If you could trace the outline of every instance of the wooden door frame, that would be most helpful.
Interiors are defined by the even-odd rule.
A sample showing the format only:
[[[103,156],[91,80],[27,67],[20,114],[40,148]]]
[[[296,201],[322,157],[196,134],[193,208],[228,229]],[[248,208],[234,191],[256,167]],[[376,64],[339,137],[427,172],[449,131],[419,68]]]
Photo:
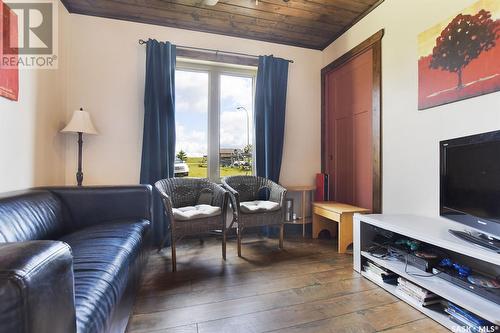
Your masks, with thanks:
[[[364,52],[372,48],[372,72],[373,76],[372,95],[372,154],[373,168],[372,175],[373,179],[372,190],[372,209],[373,213],[382,213],[382,126],[381,122],[382,104],[382,75],[381,71],[382,67],[382,39],[384,35],[384,29],[382,29],[337,59],[326,66],[321,71],[321,169],[324,173],[326,169],[326,157],[325,150],[327,146],[325,141],[326,125],[326,100],[325,96],[326,78],[327,74],[333,71]]]

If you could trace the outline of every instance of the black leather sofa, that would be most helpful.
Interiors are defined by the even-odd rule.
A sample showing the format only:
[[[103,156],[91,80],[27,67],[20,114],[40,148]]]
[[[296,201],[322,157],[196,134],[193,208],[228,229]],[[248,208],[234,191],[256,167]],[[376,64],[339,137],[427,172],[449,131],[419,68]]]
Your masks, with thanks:
[[[67,187],[36,189],[0,195],[0,333],[70,333],[125,332],[142,271],[151,247],[151,217],[152,195],[150,186],[129,186],[125,187],[87,187],[81,188]]]

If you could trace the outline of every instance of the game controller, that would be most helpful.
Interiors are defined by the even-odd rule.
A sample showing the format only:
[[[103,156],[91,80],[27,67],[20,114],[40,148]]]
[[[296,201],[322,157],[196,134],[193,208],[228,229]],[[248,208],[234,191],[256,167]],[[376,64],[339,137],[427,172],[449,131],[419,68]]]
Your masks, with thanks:
[[[401,245],[405,247],[410,249],[412,251],[416,251],[420,249],[421,244],[419,241],[406,239],[398,239],[400,240],[396,240],[395,244],[397,245]]]
[[[460,277],[466,278],[470,275],[472,274],[472,270],[468,267],[464,265],[461,265],[457,263],[454,263],[451,259],[447,258],[440,260],[439,266],[441,267],[445,267],[455,269]]]

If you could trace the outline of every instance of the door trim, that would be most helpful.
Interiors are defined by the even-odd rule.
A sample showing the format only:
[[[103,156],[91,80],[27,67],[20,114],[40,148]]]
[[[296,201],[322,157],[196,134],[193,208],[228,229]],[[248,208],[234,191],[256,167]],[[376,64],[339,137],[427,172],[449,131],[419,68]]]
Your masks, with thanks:
[[[373,177],[372,200],[373,213],[382,213],[382,126],[381,122],[382,104],[382,72],[382,39],[384,35],[384,29],[382,29],[343,55],[326,66],[321,71],[321,171],[325,173],[326,165],[326,156],[325,151],[326,147],[325,136],[327,123],[325,123],[326,115],[325,87],[327,74],[343,65],[355,57],[372,48],[372,61],[373,65],[372,70],[373,77],[372,92],[372,152],[373,168],[372,175]]]

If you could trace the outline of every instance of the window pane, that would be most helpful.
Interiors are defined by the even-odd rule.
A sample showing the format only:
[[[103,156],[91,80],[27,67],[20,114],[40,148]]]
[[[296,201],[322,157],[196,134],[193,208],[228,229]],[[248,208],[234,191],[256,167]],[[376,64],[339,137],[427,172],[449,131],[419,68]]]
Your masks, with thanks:
[[[176,153],[177,157],[175,167],[175,177],[207,177],[207,150],[208,128],[208,87],[209,77],[207,72],[203,72],[180,70],[176,70],[176,132]]]
[[[228,75],[221,75],[220,104],[220,155],[219,160],[221,177],[232,175],[252,175],[252,171],[253,115],[253,79],[250,77],[244,77]]]

